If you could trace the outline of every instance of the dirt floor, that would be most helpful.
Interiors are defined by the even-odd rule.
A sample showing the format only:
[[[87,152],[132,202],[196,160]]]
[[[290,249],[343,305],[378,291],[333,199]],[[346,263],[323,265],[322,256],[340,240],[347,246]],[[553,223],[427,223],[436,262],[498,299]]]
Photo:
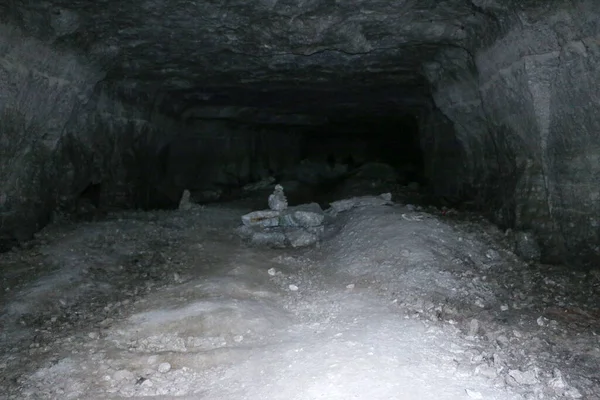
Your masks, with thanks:
[[[562,267],[524,263],[513,254],[508,238],[502,231],[475,215],[410,206],[399,200],[394,205],[356,208],[327,220],[325,237],[317,247],[298,249],[271,249],[247,246],[235,233],[242,215],[255,209],[256,201],[240,201],[176,211],[116,213],[100,221],[59,223],[44,229],[30,245],[0,255],[1,284],[0,399],[295,399],[299,400],[320,399],[600,399],[600,271],[570,271]]]

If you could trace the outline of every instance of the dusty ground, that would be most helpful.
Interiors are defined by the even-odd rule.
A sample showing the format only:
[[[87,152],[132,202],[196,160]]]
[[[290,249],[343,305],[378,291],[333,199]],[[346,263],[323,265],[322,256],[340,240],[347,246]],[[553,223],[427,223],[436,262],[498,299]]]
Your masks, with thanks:
[[[44,230],[30,246],[0,255],[2,278],[0,356],[0,398],[5,399],[299,399],[544,399],[567,398],[600,399],[600,352],[599,271],[576,272],[545,265],[527,265],[512,254],[503,233],[473,215],[443,214],[434,209],[421,210],[402,204],[350,210],[329,221],[325,238],[317,249],[278,250],[248,247],[233,233],[241,215],[252,210],[247,201],[181,211],[113,214],[103,221],[57,224]]]

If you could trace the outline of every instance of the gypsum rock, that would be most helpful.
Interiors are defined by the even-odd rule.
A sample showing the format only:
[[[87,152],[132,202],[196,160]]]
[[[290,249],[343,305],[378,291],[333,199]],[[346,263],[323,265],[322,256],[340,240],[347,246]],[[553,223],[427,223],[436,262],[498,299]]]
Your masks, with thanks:
[[[323,226],[308,228],[308,229],[297,227],[280,227],[264,228],[257,226],[247,226],[243,225],[235,230],[238,235],[253,245],[265,246],[277,248],[282,248],[290,246],[296,248],[309,246],[316,243],[323,236],[324,230]]]
[[[191,208],[190,195],[191,195],[190,191],[186,189],[187,190],[184,190],[181,198],[179,204],[178,209],[181,210],[190,210]]]
[[[272,227],[280,226],[279,218],[281,213],[278,211],[266,210],[262,210],[249,213],[241,217],[243,225],[246,226]]]
[[[280,218],[280,225],[284,226],[303,227],[307,228],[310,227],[314,227],[322,225],[325,217],[324,213],[320,206],[316,203],[310,203],[289,208],[284,212],[282,214]]]
[[[318,242],[320,237],[316,234],[310,232],[304,229],[296,228],[285,232],[285,236],[291,247],[296,248],[309,246]]]
[[[288,206],[287,199],[283,191],[283,187],[280,185],[276,185],[273,193],[269,196],[268,200],[268,204],[270,209],[276,211],[281,211],[285,210]]]
[[[314,227],[322,224],[325,216],[323,211],[317,203],[310,203],[289,208],[284,211],[263,210],[259,211],[255,211],[242,216],[242,223],[246,226],[275,227],[278,226],[303,227]]]
[[[286,248],[288,241],[284,232],[279,228],[263,228],[256,226],[247,226],[243,225],[236,230],[239,235],[244,239],[250,242],[250,244],[260,246],[265,246],[277,248]]]

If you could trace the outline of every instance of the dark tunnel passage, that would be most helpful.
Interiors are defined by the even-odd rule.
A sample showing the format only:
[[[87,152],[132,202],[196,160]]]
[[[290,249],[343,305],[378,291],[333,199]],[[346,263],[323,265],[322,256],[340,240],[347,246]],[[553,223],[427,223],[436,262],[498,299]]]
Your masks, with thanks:
[[[403,115],[390,117],[373,116],[332,118],[326,123],[316,126],[297,126],[249,124],[227,121],[213,122],[208,129],[219,129],[224,123],[228,132],[242,131],[241,137],[226,136],[208,139],[201,131],[206,128],[206,121],[196,121],[188,133],[172,140],[158,151],[157,157],[159,168],[157,181],[138,187],[132,207],[145,209],[166,208],[176,208],[182,192],[186,189],[191,191],[194,201],[201,203],[229,201],[243,195],[243,187],[270,178],[275,183],[286,183],[291,186],[291,202],[295,203],[312,198],[321,199],[323,204],[336,200],[335,192],[348,178],[371,165],[382,164],[379,172],[374,168],[369,178],[375,180],[380,178],[390,185],[402,185],[417,184],[424,189],[426,181],[424,160],[417,117],[413,115]],[[150,187],[165,188],[164,192],[145,193]]]
[[[402,110],[398,110],[398,115],[356,117],[351,115],[342,117],[332,118],[327,125],[318,128],[309,134],[308,143],[305,149],[307,159],[313,154],[325,152],[330,163],[340,163],[347,164],[355,168],[369,162],[379,162],[388,164],[403,173],[399,178],[399,183],[407,184],[413,182],[424,183],[424,171],[425,167],[423,150],[420,141],[420,133],[417,115],[402,115]]]

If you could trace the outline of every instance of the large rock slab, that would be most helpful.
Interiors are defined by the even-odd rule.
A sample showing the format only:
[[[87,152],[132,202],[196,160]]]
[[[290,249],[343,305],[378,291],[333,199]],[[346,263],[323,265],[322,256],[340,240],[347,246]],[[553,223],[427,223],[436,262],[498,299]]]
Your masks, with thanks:
[[[269,246],[278,248],[290,246],[295,248],[309,246],[317,243],[324,233],[324,224],[325,213],[317,203],[311,203],[290,207],[282,211],[268,210],[256,211],[242,216],[242,226],[237,229],[237,233],[252,244]]]
[[[310,228],[322,225],[324,220],[325,215],[319,204],[315,203],[306,204],[290,207],[283,211],[280,220],[282,226]]]

